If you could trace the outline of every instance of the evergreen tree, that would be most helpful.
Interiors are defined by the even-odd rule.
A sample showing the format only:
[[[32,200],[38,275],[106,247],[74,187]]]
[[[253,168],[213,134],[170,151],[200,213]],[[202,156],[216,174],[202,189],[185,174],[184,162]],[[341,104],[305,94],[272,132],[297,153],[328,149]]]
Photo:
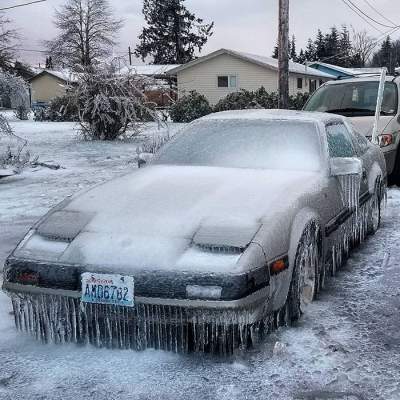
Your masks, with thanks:
[[[139,57],[144,61],[148,57],[152,57],[153,64],[182,64],[192,61],[195,57],[195,53],[196,49],[200,52],[212,34],[212,29],[215,23],[204,23],[202,18],[198,18],[185,7],[184,0],[144,0],[143,12],[147,25],[143,30],[139,37],[140,43],[135,50],[135,55]]]
[[[294,34],[291,41],[289,41],[289,59],[293,61],[293,62],[297,62],[296,42],[296,39]]]
[[[346,25],[343,25],[340,34],[339,45],[339,49],[340,57],[338,65],[345,67],[350,67],[353,65],[352,52],[352,48],[349,31],[348,30]]]
[[[297,62],[301,64],[303,64],[307,61],[306,58],[305,54],[303,49],[301,49],[297,58]]]
[[[387,67],[390,74],[394,72],[396,62],[395,57],[394,47],[391,40],[389,35],[382,44],[380,50],[374,54],[372,61],[372,66],[377,67]]]
[[[53,69],[53,64],[52,57],[50,56],[48,57],[46,57],[45,68],[48,69]]]
[[[327,57],[326,54],[326,49],[324,36],[321,30],[319,28],[318,30],[315,42],[314,43],[316,53],[316,57],[318,60],[322,60]]]
[[[304,53],[306,61],[317,61],[315,45],[311,38],[308,41],[306,49]]]
[[[272,56],[273,58],[278,59],[279,55],[279,44],[277,39],[277,42],[274,48]]]
[[[325,37],[326,57],[329,58],[329,63],[338,65],[340,62],[339,37],[339,33],[336,27],[332,27],[330,33],[326,34]]]

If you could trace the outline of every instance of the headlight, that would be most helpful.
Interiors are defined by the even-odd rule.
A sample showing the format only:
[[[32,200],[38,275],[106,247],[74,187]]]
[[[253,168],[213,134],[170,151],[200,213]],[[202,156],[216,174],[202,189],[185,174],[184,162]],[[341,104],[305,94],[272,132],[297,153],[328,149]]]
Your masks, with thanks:
[[[217,300],[221,298],[222,288],[223,287],[217,286],[205,286],[190,285],[186,286],[186,293],[188,298],[193,299],[200,299]]]
[[[383,134],[378,136],[378,141],[379,145],[381,148],[386,147],[394,143],[393,136],[392,134]]]

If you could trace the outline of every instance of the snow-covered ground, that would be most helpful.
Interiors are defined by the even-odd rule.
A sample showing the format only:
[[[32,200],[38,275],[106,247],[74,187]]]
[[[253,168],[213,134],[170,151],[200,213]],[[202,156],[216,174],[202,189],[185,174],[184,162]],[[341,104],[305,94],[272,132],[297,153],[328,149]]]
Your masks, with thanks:
[[[141,352],[100,350],[90,347],[44,345],[15,331],[9,298],[0,293],[0,399],[138,399],[264,399],[295,399],[400,400],[400,189],[390,189],[388,207],[382,228],[375,236],[368,239],[354,254],[335,280],[331,280],[319,300],[311,305],[297,327],[281,329],[270,336],[257,349],[225,359],[202,355],[178,355],[152,350]],[[67,195],[88,186],[131,170],[137,142],[123,143],[86,143],[78,140],[71,124],[19,122],[12,122],[16,132],[30,141],[32,152],[39,155],[42,161],[61,164],[65,169],[55,171],[44,169],[29,171],[18,177],[0,181],[0,264],[32,222]]]

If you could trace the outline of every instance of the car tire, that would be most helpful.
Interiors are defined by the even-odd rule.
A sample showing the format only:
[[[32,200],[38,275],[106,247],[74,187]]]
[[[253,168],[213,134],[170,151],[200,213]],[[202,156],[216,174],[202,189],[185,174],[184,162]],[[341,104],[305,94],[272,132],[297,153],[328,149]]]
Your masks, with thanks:
[[[380,185],[379,181],[376,186],[375,192],[371,201],[371,204],[368,211],[368,217],[367,230],[368,234],[375,234],[379,228],[381,223],[381,206]]]
[[[316,296],[318,289],[318,283],[320,271],[321,261],[320,231],[316,223],[312,222],[306,228],[303,233],[299,242],[294,263],[292,277],[287,300],[288,321],[292,323],[296,322],[304,312],[306,306],[313,301]]]

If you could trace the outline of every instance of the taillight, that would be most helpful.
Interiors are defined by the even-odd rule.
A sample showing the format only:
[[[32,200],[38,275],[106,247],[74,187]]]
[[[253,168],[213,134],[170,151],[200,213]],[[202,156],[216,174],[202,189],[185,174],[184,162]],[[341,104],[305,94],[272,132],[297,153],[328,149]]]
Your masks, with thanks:
[[[378,141],[380,148],[388,146],[394,143],[393,135],[391,134],[383,134],[378,136]]]

